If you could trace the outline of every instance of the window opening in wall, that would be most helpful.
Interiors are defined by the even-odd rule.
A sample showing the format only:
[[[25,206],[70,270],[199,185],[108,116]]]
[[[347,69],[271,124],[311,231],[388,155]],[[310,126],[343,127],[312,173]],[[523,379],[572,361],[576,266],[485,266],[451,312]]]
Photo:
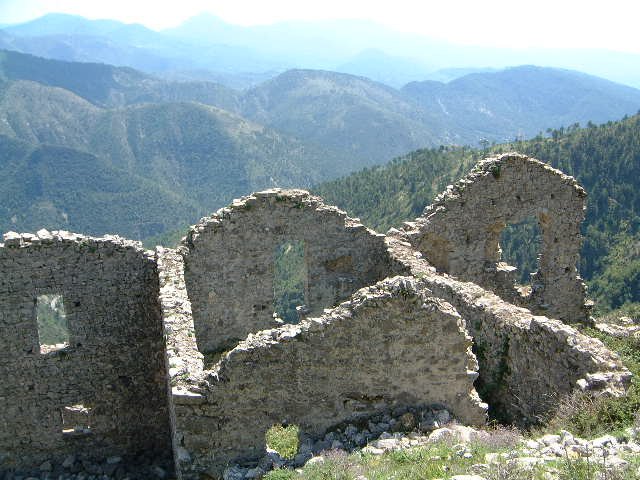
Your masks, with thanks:
[[[532,216],[518,223],[507,225],[502,232],[499,243],[502,250],[502,261],[514,266],[518,267],[518,275],[517,280],[521,285],[526,285],[530,284],[530,274],[536,272],[538,268],[538,256],[540,252],[541,242],[541,232],[539,224],[536,218]]]
[[[37,296],[36,307],[36,311],[40,349],[40,353],[46,353],[64,348],[69,345],[69,333],[65,309],[62,296],[58,294],[46,294]]]
[[[274,311],[276,316],[287,323],[297,323],[299,319],[299,311],[305,311],[307,276],[307,267],[305,257],[305,246],[303,241],[286,241],[275,249],[274,290]]]
[[[77,436],[86,435],[91,433],[91,416],[92,408],[83,404],[78,404],[64,407],[62,411],[62,431],[63,435],[70,435]]]

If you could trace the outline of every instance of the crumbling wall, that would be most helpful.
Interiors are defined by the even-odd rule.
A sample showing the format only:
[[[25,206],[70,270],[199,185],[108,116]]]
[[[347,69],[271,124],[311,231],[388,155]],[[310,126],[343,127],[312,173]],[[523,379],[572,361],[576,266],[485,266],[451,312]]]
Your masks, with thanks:
[[[471,173],[439,195],[420,217],[406,226],[407,238],[438,270],[478,284],[494,292],[509,301],[526,307],[535,312],[570,323],[587,321],[589,312],[585,305],[585,288],[577,269],[582,238],[579,230],[584,217],[586,193],[573,178],[538,161],[519,154],[510,153],[480,161]],[[501,262],[499,243],[500,234],[506,225],[517,223],[534,216],[542,229],[542,244],[538,261],[538,271],[531,277],[531,292],[523,296],[514,287],[516,277],[514,268]]]
[[[191,305],[187,293],[184,278],[184,258],[175,250],[158,247],[156,253],[158,267],[160,291],[160,300],[166,344],[166,356],[168,368],[167,384],[170,394],[169,408],[174,462],[179,479],[183,477],[181,472],[190,470],[192,463],[191,454],[185,449],[183,430],[191,430],[190,422],[195,422],[198,413],[197,406],[205,401],[200,385],[204,378],[204,357],[197,347]]]
[[[316,315],[348,298],[352,293],[387,276],[388,262],[383,235],[376,234],[335,207],[325,206],[319,198],[300,190],[281,190],[276,189],[257,193],[239,200],[193,227],[184,242],[185,280],[192,307],[198,347],[204,354],[231,348],[250,333],[275,326],[274,319],[274,258],[276,248],[288,240],[304,241],[306,263],[308,276],[305,295],[310,315]]]
[[[42,229],[37,235],[9,233],[0,247],[0,421],[0,471],[36,469],[43,462],[62,463],[67,456],[99,462],[110,456],[117,456],[142,462],[157,456],[166,458],[170,456],[170,443],[162,329],[158,299],[158,278],[154,258],[135,243],[114,237],[90,238],[65,232],[48,232]],[[41,354],[36,319],[36,297],[42,294],[61,294],[64,300],[71,343],[61,350]],[[73,429],[80,422],[84,422],[83,429]],[[84,409],[67,407],[82,405]]]
[[[387,237],[368,230],[355,219],[301,190],[272,190],[245,197],[194,226],[178,250],[158,248],[155,257],[132,242],[113,237],[96,239],[68,233],[6,234],[0,248],[0,434],[0,471],[28,470],[44,461],[60,462],[68,455],[99,461],[109,456],[170,456],[171,442],[178,476],[183,479],[218,478],[228,463],[256,460],[264,452],[266,430],[274,424],[297,424],[308,434],[316,437],[338,424],[399,407],[443,404],[464,423],[483,423],[486,409],[473,386],[474,378],[483,398],[505,420],[529,425],[555,409],[558,398],[578,388],[598,394],[623,395],[631,374],[603,344],[562,323],[514,305],[511,301],[566,321],[585,321],[584,288],[576,271],[585,194],[572,178],[524,156],[511,154],[481,162],[471,174],[449,189],[403,232],[391,230]],[[297,325],[273,326],[275,248],[287,241],[304,241],[307,275],[305,298],[311,313]],[[500,262],[498,240],[502,227],[534,215],[543,229],[544,242],[531,296],[523,297],[513,287],[513,271]],[[45,294],[62,294],[69,324],[71,344],[61,349],[40,348],[36,318],[36,297]],[[86,428],[74,430],[68,422],[86,422]]]
[[[256,459],[264,454],[266,432],[273,424],[296,424],[311,436],[323,434],[331,426],[393,408],[437,403],[447,406],[461,422],[479,424],[485,421],[486,405],[481,403],[473,388],[477,367],[464,321],[449,304],[432,297],[411,278],[395,277],[360,290],[347,302],[317,318],[309,318],[296,325],[288,325],[250,335],[222,358],[213,370],[204,372],[203,381],[196,382],[185,375],[172,377],[175,438],[179,452],[177,466],[182,478],[199,478],[200,472],[218,478],[228,463]],[[169,336],[169,344],[181,344],[183,349],[196,350],[182,342],[179,325],[189,329],[188,315],[173,316]],[[169,252],[161,263],[178,272],[178,261]]]
[[[560,321],[533,315],[529,310],[510,304],[491,292],[473,283],[460,281],[446,274],[438,274],[435,268],[418,255],[401,232],[391,231],[387,241],[394,264],[394,270],[399,274],[412,275],[420,279],[421,284],[435,296],[451,303],[465,320],[474,342],[474,349],[479,365],[479,377],[475,384],[482,399],[490,405],[490,411],[503,421],[526,425],[538,423],[556,409],[561,398],[575,390],[587,391],[597,395],[624,396],[632,376],[616,355],[609,351],[599,340],[586,336]]]

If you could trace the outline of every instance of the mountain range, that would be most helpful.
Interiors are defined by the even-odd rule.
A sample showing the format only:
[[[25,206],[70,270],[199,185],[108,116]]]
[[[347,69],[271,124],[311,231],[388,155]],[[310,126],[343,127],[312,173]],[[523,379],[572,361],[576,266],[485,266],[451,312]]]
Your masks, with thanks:
[[[4,26],[0,33],[0,47],[55,59],[105,63],[130,67],[175,79],[210,80],[235,88],[251,87],[288,69],[323,69],[364,76],[396,88],[411,81],[434,80],[448,81],[468,73],[524,64],[535,64],[581,71],[640,88],[640,55],[593,49],[504,49],[463,46],[430,39],[421,35],[397,32],[372,22],[359,20],[293,21],[248,27],[230,24],[211,14],[200,14],[171,29],[155,31],[138,24],[126,24],[111,20],[90,20],[76,16],[52,13],[22,24]]]
[[[6,50],[0,52],[0,143],[5,153],[1,159],[4,176],[0,195],[4,211],[0,217],[0,230],[32,230],[45,226],[98,234],[111,232],[144,239],[180,227],[248,192],[274,186],[309,187],[362,168],[384,163],[405,152],[428,146],[498,142],[537,134],[549,128],[588,122],[603,122],[637,112],[640,107],[640,90],[572,71],[526,66],[491,72],[472,73],[447,83],[430,81],[410,83],[399,90],[363,77],[321,70],[290,70],[247,90],[235,90],[210,81],[170,81],[126,67],[53,60]],[[30,168],[34,178],[28,181]]]

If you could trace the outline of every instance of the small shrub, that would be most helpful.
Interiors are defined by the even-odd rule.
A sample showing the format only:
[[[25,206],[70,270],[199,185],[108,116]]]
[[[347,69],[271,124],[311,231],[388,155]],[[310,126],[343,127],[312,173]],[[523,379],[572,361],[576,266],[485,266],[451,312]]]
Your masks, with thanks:
[[[266,432],[265,437],[266,445],[280,454],[284,458],[293,458],[297,454],[299,446],[299,427],[296,425],[285,426],[279,425],[274,425]]]
[[[609,349],[619,354],[624,364],[634,374],[626,396],[617,398],[603,397],[595,398],[586,393],[578,392],[564,398],[560,402],[559,408],[554,417],[549,420],[548,425],[551,430],[566,429],[577,435],[585,437],[591,437],[606,433],[615,433],[634,425],[636,414],[640,409],[640,340],[631,337],[627,338],[616,338],[593,329],[583,329],[586,334],[602,340]]]
[[[361,469],[354,457],[347,455],[344,451],[332,450],[324,453],[325,462],[316,463],[305,468],[302,477],[305,480],[352,480],[356,477],[361,474]]]
[[[277,469],[269,472],[264,476],[262,478],[266,480],[292,480],[296,478],[296,472],[292,470],[282,469]]]
[[[559,464],[558,478],[561,480],[591,480],[597,478],[596,467],[588,460],[580,459],[572,459],[567,456]]]

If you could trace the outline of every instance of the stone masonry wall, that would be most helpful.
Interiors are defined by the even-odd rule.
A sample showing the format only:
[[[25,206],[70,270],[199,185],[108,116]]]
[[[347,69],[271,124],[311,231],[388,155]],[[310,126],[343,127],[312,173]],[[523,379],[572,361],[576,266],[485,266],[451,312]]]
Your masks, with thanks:
[[[496,295],[471,282],[463,282],[444,274],[440,274],[413,249],[407,239],[401,232],[391,231],[387,241],[397,274],[414,275],[431,294],[452,304],[465,320],[474,341],[474,349],[479,365],[479,377],[475,384],[482,400],[488,403],[491,411],[505,421],[525,425],[535,424],[555,410],[561,397],[576,390],[588,391],[596,395],[624,395],[632,377],[616,355],[609,351],[599,340],[586,336],[560,321],[533,315],[530,311],[508,303]]]
[[[153,256],[141,249],[136,242],[122,240],[117,237],[91,238],[65,232],[48,232],[42,229],[37,235],[8,233],[0,247],[0,420],[0,472],[36,469],[43,462],[62,463],[69,454],[80,460],[102,462],[106,457],[118,456],[138,462],[157,456],[167,458],[170,454],[170,443],[162,330],[158,299],[158,276]],[[63,297],[70,335],[70,344],[61,350],[41,354],[36,317],[36,297],[42,294],[59,294]],[[84,423],[85,430],[73,430],[78,422]],[[81,404],[86,410],[64,409]],[[72,418],[74,410],[80,418]]]
[[[202,473],[218,478],[228,463],[256,460],[264,454],[266,432],[273,424],[296,424],[309,435],[320,435],[332,426],[396,407],[438,403],[447,406],[463,423],[480,424],[485,421],[486,405],[481,403],[473,388],[477,367],[463,320],[450,305],[430,296],[412,278],[394,277],[358,291],[351,300],[317,318],[309,318],[296,325],[289,325],[252,334],[222,358],[213,370],[204,372],[204,381],[196,382],[185,375],[173,377],[173,400],[175,437],[179,453],[177,467],[181,478],[199,478]],[[190,349],[180,338],[180,324],[188,330],[188,315],[178,315],[183,321],[172,320],[169,340]],[[175,270],[177,257],[165,254],[164,265]]]
[[[191,456],[184,446],[184,421],[196,421],[194,417],[198,415],[199,411],[196,405],[204,403],[205,398],[202,394],[203,390],[200,386],[204,378],[204,355],[198,350],[194,333],[193,318],[184,280],[184,259],[177,250],[158,247],[156,253],[158,265],[160,289],[160,299],[166,343],[166,354],[168,369],[167,381],[170,393],[169,412],[171,428],[174,462],[178,477],[183,479],[182,470],[188,471],[192,464]]]
[[[471,173],[437,197],[432,205],[428,206],[421,217],[406,225],[407,238],[438,270],[478,284],[492,291],[509,301],[526,307],[535,312],[570,323],[587,321],[589,312],[585,305],[585,288],[578,274],[577,268],[582,240],[580,229],[584,216],[586,193],[573,178],[538,161],[519,154],[510,153],[480,161]],[[524,297],[515,288],[515,268],[501,262],[499,243],[500,234],[506,225],[520,222],[530,217],[536,218],[541,228],[542,240],[537,271],[531,278],[532,292]]]
[[[631,374],[604,345],[561,322],[585,321],[584,287],[576,271],[585,193],[573,179],[536,161],[515,153],[483,161],[471,174],[443,193],[421,218],[385,236],[374,233],[336,208],[324,205],[320,199],[300,190],[271,190],[244,197],[193,227],[178,250],[158,248],[154,256],[135,243],[115,237],[91,238],[69,233],[5,234],[0,251],[0,473],[32,470],[47,460],[59,464],[69,455],[97,463],[112,455],[136,462],[155,456],[174,459],[179,479],[219,478],[228,463],[256,461],[264,452],[266,431],[274,424],[297,424],[309,436],[319,436],[335,426],[396,408],[443,404],[463,423],[483,423],[487,407],[473,388],[503,420],[530,425],[553,411],[559,397],[578,389],[598,395],[623,395]],[[275,249],[287,241],[304,241],[307,272],[305,299],[310,312],[299,324],[273,327]],[[498,241],[502,227],[534,215],[542,227],[544,242],[530,297],[514,289],[512,269],[501,262]],[[70,345],[57,349],[41,348],[36,318],[36,299],[45,293],[62,295],[70,329]],[[543,312],[559,320],[533,314]],[[86,428],[70,428],[83,421]]]
[[[376,234],[335,207],[325,206],[319,198],[300,190],[268,190],[240,199],[193,227],[185,240],[185,281],[192,307],[198,345],[202,352],[207,353],[231,348],[250,333],[275,326],[274,319],[274,259],[276,248],[288,240],[300,240],[304,242],[308,276],[305,297],[312,316],[316,315],[348,298],[352,293],[387,276],[388,262],[383,235]]]

